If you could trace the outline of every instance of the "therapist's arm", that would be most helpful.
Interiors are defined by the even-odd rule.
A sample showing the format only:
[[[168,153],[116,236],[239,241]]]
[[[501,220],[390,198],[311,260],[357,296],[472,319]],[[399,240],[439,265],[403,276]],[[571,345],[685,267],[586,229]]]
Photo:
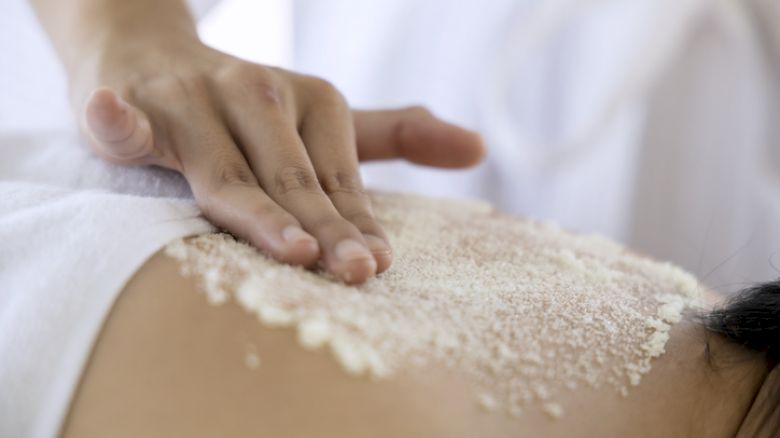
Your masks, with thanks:
[[[478,135],[444,122],[420,108],[367,112],[351,111],[341,94],[325,80],[247,62],[206,47],[198,38],[194,19],[183,0],[30,0],[67,70],[72,105],[82,130],[96,154],[117,164],[156,165],[180,171],[186,178],[206,218],[284,262],[309,266],[321,259],[326,269],[345,282],[358,283],[390,267],[391,251],[384,232],[375,221],[361,183],[357,160],[404,158],[417,163],[441,167],[464,167],[480,161],[483,151]]]

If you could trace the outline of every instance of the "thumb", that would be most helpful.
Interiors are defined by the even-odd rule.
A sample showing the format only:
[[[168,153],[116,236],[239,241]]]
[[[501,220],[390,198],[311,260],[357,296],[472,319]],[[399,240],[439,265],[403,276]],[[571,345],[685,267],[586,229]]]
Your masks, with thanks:
[[[476,133],[446,122],[438,118],[422,107],[410,107],[405,109],[374,111],[353,111],[353,118],[355,126],[358,154],[361,161],[402,158],[414,163],[441,168],[460,168],[472,166],[481,161],[486,153],[480,136]]]
[[[93,150],[96,154],[110,161],[120,164],[145,164],[145,158],[149,156],[154,149],[153,134],[149,120],[143,112],[123,100],[112,90],[108,88],[102,87],[95,90],[87,100],[84,113],[84,128]]]

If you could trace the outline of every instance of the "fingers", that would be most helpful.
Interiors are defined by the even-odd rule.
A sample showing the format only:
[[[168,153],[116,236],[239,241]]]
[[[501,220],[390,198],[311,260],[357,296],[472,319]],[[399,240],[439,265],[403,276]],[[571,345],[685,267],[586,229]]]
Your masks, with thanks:
[[[177,145],[187,145],[186,149],[180,147],[179,152],[183,171],[204,214],[215,224],[228,230],[268,253],[276,259],[287,263],[309,266],[317,262],[320,251],[317,241],[304,231],[297,220],[273,201],[260,187],[247,162],[217,117],[193,115],[169,121],[170,130]]]
[[[390,267],[393,255],[384,232],[375,219],[361,181],[357,160],[402,158],[421,164],[447,168],[473,166],[485,153],[479,135],[437,119],[426,110],[417,107],[390,111],[350,111],[340,94],[328,82],[243,63],[220,71],[216,76],[166,77],[132,93],[132,100],[141,107],[128,103],[108,87],[96,90],[86,102],[82,126],[96,154],[119,164],[155,164],[181,171],[187,179],[200,206],[210,220],[284,262],[309,266],[321,258],[327,270],[346,283],[359,283]]]
[[[252,92],[225,96],[224,104],[231,130],[238,138],[245,156],[261,185],[275,202],[299,220],[304,229],[316,237],[320,244],[322,258],[327,270],[343,281],[350,283],[361,283],[375,274],[377,266],[376,261],[367,247],[361,232],[352,224],[343,218],[323,191],[298,133],[291,102],[285,98],[284,93],[276,88],[272,80],[259,70],[256,76],[238,77],[233,80],[244,84],[241,88]]]
[[[353,115],[359,157],[361,161],[384,159],[402,158],[418,164],[444,168],[460,168],[475,165],[483,158],[485,152],[480,135],[438,119],[427,110],[421,107],[410,107],[397,110],[373,111],[353,111]]]
[[[143,112],[124,101],[113,90],[106,88],[98,88],[87,100],[84,117],[85,131],[95,153],[104,158],[120,164],[146,164],[146,160],[154,149],[154,142],[152,130],[149,120]]]
[[[199,204],[210,221],[249,242],[256,247],[264,251],[278,261],[295,265],[312,266],[317,262],[320,252],[319,245],[316,239],[304,231],[298,221],[269,198],[256,183],[247,185],[239,175],[244,172],[251,175],[251,170],[247,167],[238,174],[231,174],[229,163],[214,163],[218,167],[222,167],[224,173],[220,176],[195,174],[188,179],[193,186],[199,186],[194,192]],[[203,178],[216,180],[209,182],[204,182],[201,186],[193,181]]]
[[[392,262],[392,252],[385,233],[376,221],[373,214],[368,196],[364,191],[360,175],[356,150],[354,128],[349,108],[337,91],[327,83],[315,81],[308,86],[317,88],[314,92],[319,98],[310,104],[311,110],[306,112],[301,124],[300,132],[321,186],[341,215],[360,230],[369,249],[377,262],[377,272],[381,273],[388,269]]]

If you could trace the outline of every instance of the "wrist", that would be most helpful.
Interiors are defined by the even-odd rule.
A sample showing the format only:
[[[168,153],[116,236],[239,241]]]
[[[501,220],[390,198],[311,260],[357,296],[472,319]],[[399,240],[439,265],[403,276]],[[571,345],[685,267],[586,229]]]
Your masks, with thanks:
[[[143,32],[139,31],[128,34],[120,29],[114,29],[95,36],[88,44],[80,46],[75,58],[79,61],[72,64],[68,69],[69,84],[72,102],[77,105],[95,88],[99,86],[115,87],[119,92],[124,85],[143,79],[175,64],[174,59],[202,56],[203,50],[207,48],[199,39],[195,32],[171,30]]]
[[[135,0],[131,1],[111,0],[80,0],[75,8],[60,10],[62,18],[52,22],[54,40],[67,71],[72,89],[92,85],[113,85],[108,83],[117,73],[130,72],[140,67],[157,53],[167,51],[172,54],[183,48],[200,45],[194,20],[183,1]]]

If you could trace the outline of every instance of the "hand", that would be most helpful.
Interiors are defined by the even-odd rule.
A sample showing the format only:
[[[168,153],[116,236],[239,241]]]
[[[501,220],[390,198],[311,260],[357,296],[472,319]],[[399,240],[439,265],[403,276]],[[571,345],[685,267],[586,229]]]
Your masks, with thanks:
[[[321,260],[326,270],[346,283],[360,283],[391,266],[392,254],[388,239],[374,217],[360,178],[358,160],[403,158],[424,165],[452,168],[469,166],[479,161],[484,152],[478,135],[439,120],[420,107],[383,111],[351,111],[341,94],[325,80],[246,62],[191,42],[146,51],[118,50],[103,55],[95,80],[80,83],[78,113],[82,129],[96,155],[116,163],[132,165],[157,165],[179,171],[185,176],[204,215],[213,223],[242,238],[281,261],[308,267]]]

